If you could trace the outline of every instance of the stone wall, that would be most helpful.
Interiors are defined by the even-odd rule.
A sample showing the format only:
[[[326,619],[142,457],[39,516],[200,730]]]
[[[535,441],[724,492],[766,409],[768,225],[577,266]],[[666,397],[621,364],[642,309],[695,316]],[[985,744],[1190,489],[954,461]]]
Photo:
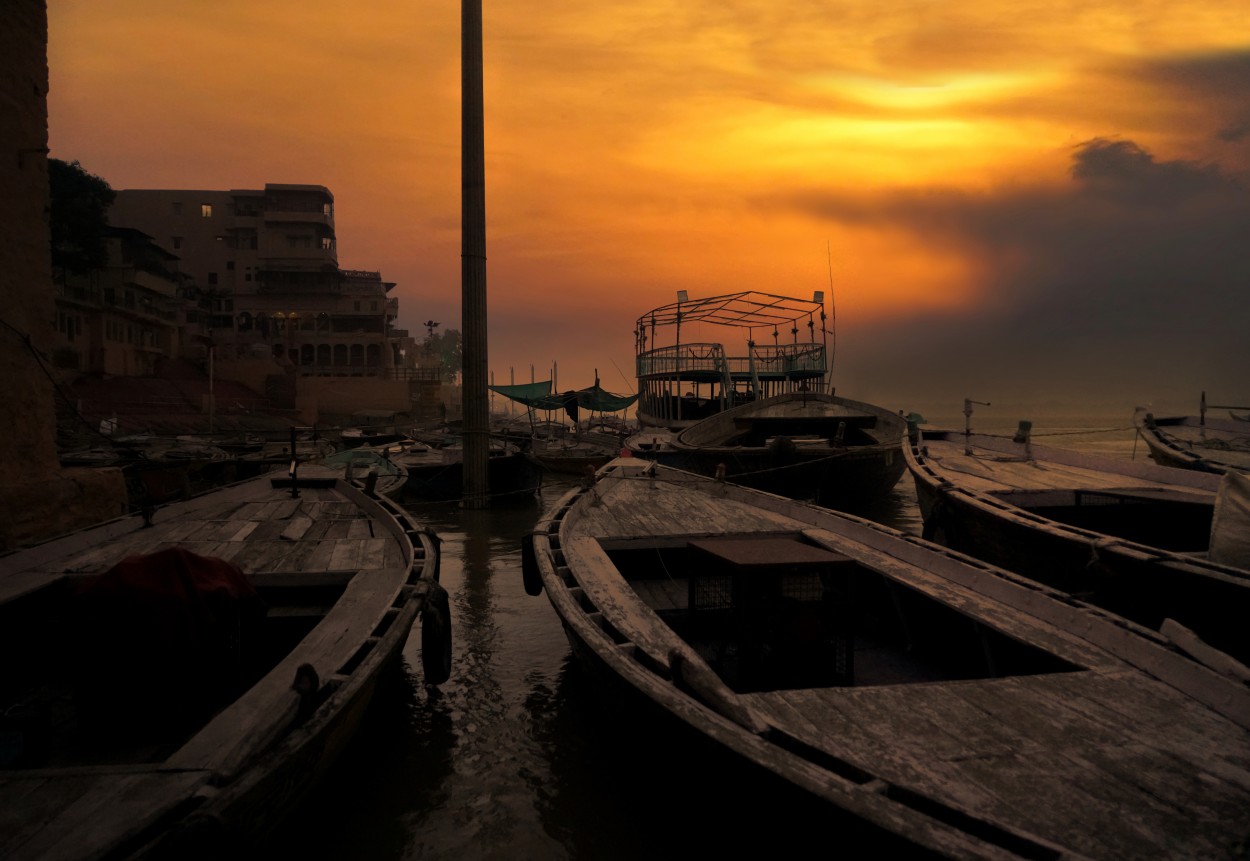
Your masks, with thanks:
[[[124,513],[125,489],[120,471],[60,470],[55,444],[54,388],[50,363],[43,352],[53,343],[54,300],[49,249],[48,207],[47,58],[47,16],[45,0],[8,0],[0,33],[0,190],[0,270],[6,277],[0,283],[0,304],[5,310],[0,326],[0,393],[4,396],[0,415],[0,439],[5,440],[5,456],[0,459],[0,552]]]

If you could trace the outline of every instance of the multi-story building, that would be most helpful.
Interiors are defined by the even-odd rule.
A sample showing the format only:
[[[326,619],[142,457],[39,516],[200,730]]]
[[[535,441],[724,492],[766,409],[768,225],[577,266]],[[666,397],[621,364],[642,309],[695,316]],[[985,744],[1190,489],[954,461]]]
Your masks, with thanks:
[[[156,245],[149,236],[135,229],[110,227],[105,234],[109,264],[80,274],[53,268],[53,279],[56,290],[56,332],[52,345],[53,362],[62,369],[112,376],[151,376],[159,359],[178,355],[185,328],[185,304],[176,256]]]
[[[394,330],[399,302],[387,296],[395,283],[383,281],[380,273],[339,269],[334,221],[334,198],[328,189],[319,185],[266,184],[263,190],[118,190],[109,216],[111,224],[142,229],[179,258],[181,271],[190,279],[199,308],[199,326],[220,357],[270,356],[308,376],[394,376],[410,341],[406,332]]]

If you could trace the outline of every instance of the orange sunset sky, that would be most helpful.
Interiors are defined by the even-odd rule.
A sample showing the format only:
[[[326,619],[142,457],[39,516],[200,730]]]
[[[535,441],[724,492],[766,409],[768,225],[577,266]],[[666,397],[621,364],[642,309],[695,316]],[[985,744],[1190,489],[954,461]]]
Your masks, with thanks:
[[[489,361],[496,383],[545,378],[556,362],[560,389],[590,385],[596,367],[606,389],[632,392],[634,319],[686,289],[692,299],[748,289],[802,296],[832,289],[836,304],[835,382],[841,394],[893,408],[959,410],[964,397],[1050,412],[1097,407],[1128,420],[1134,403],[1193,412],[1202,389],[1214,403],[1250,404],[1250,14],[1233,0],[1047,0],[1043,2],[828,2],[484,0]],[[49,0],[50,155],[80,163],[116,188],[257,189],[267,182],[325,184],[335,195],[340,266],[380,270],[400,298],[401,325],[420,336],[427,318],[460,329],[460,4],[359,0],[169,2],[165,0]]]

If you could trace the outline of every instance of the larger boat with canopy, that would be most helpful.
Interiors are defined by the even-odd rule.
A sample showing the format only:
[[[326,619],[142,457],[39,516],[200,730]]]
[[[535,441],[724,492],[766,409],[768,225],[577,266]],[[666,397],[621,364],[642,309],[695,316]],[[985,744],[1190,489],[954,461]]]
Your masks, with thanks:
[[[783,394],[828,391],[833,339],[822,291],[815,292],[811,300],[747,291],[691,300],[681,291],[677,302],[648,311],[636,321],[636,370],[639,387],[637,416],[640,426],[679,430],[732,407]],[[716,340],[704,340],[705,329],[712,330]]]

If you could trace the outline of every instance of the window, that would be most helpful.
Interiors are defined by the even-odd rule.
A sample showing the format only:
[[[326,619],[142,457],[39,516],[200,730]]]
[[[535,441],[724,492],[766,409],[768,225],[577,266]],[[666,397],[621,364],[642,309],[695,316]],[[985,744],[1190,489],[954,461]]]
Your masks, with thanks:
[[[207,274],[208,285],[215,285],[218,283],[217,274],[216,272],[211,272]]]
[[[327,250],[327,251],[332,249],[332,240],[328,237],[323,237],[321,240],[321,244],[322,250]]]
[[[180,215],[182,212],[182,203],[179,201],[173,201],[171,204],[172,214],[176,215]]]
[[[227,271],[233,271],[235,268],[235,261],[226,261],[226,267]]]
[[[177,250],[182,248],[182,237],[176,236],[171,239],[173,249]]]
[[[207,218],[211,218],[213,214],[213,208],[211,204],[201,204],[201,213],[202,217]]]

